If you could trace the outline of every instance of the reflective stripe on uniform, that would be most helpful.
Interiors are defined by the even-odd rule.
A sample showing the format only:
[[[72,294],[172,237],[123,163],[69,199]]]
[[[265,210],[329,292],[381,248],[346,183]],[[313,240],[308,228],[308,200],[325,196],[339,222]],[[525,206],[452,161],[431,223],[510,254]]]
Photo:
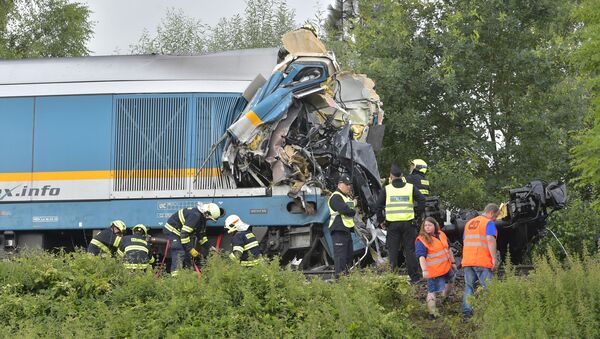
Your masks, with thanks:
[[[149,266],[149,264],[137,264],[125,263],[124,266],[125,268],[130,269],[147,269]]]
[[[246,233],[246,238],[249,239],[253,238],[256,236],[252,233],[248,233],[247,235]]]
[[[106,253],[109,254],[111,254],[111,250],[104,244],[98,240],[96,239],[92,239],[90,243],[96,246]]]
[[[244,247],[240,246],[234,246],[233,249],[234,253],[236,251],[242,252],[244,251]]]
[[[205,236],[201,238],[199,242],[199,245],[202,245],[206,243],[207,241],[208,243],[208,238]]]
[[[429,184],[430,184],[428,180],[421,179],[423,180],[420,181],[422,185],[426,185],[429,186]]]
[[[247,244],[243,247],[245,251],[246,250],[249,250],[258,246],[259,246],[259,245],[258,241],[254,241],[252,242],[251,242]]]
[[[187,233],[191,233],[194,232],[194,228],[190,227],[186,225],[183,225],[181,230],[187,232]]]
[[[448,250],[446,249],[439,251],[435,253],[429,254],[427,254],[427,258],[431,258],[448,253]]]
[[[123,252],[119,249],[118,248],[117,253],[118,255],[122,257],[124,256],[124,252]]]
[[[178,230],[174,227],[167,223],[165,223],[165,228],[174,234],[177,234],[175,235],[180,236],[180,231]]]
[[[114,248],[118,247],[122,239],[122,237],[118,236],[117,237],[114,242],[113,245],[113,247],[116,247]]]
[[[260,259],[256,259],[252,260],[240,261],[240,263],[242,266],[249,267],[256,266],[260,261]]]
[[[178,215],[181,225],[185,225],[186,224],[185,221],[185,217],[183,211],[185,210],[181,209],[178,211]]]
[[[142,239],[136,238],[131,238],[132,243],[133,242],[137,242],[141,243],[145,245],[147,245],[147,241]]]
[[[142,251],[146,253],[148,253],[149,252],[147,248],[145,246],[135,245],[129,245],[125,247],[125,251],[124,252],[126,253],[130,251]]]
[[[182,238],[181,240],[181,244],[185,244],[190,243],[191,240],[190,237],[185,237],[187,238]]]
[[[229,258],[233,260],[237,260],[238,258],[232,253],[230,253],[229,256]]]
[[[429,190],[425,189],[421,189],[418,191],[424,195],[428,195],[430,194]]]

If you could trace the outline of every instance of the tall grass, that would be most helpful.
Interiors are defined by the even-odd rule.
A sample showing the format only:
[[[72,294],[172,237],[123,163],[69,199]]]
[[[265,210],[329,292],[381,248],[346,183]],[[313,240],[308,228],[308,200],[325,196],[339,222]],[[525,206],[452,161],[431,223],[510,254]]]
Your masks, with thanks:
[[[200,281],[193,271],[183,272],[180,276],[156,279],[151,272],[134,274],[124,269],[119,261],[108,258],[93,257],[83,253],[66,253],[54,255],[43,252],[27,252],[0,265],[0,333],[21,337],[91,338],[118,337],[154,338],[161,337],[220,337],[269,338],[273,337],[318,338],[411,337],[420,335],[409,320],[409,313],[415,306],[414,291],[404,280],[393,274],[378,276],[367,271],[354,274],[334,282],[305,278],[301,273],[281,268],[278,262],[264,263],[252,269],[246,269],[223,258],[216,256],[210,259]]]
[[[600,338],[600,255],[593,256],[585,254],[580,258],[571,258],[562,263],[551,253],[544,257],[537,257],[534,263],[535,269],[526,277],[515,276],[510,270],[505,278],[492,282],[488,291],[477,300],[475,305],[477,326],[479,330],[475,337],[490,338],[506,337],[523,338]]]

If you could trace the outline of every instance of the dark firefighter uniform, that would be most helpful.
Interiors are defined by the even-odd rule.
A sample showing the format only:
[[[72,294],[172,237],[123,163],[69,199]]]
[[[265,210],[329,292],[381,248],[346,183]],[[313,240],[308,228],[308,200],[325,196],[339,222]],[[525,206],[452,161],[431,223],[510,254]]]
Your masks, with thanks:
[[[329,227],[333,243],[335,274],[337,276],[343,272],[347,272],[352,261],[353,253],[353,246],[351,234],[354,230],[354,216],[356,212],[353,200],[338,190],[337,190],[329,197],[328,205],[330,214]]]
[[[196,236],[199,245],[208,253],[208,239],[206,235],[206,228],[207,220],[203,213],[196,208],[186,208],[180,210],[172,215],[164,226],[163,233],[167,236],[170,241],[171,255],[172,260],[171,265],[171,274],[176,275],[177,269],[181,267],[191,267],[191,253],[194,248],[192,240],[192,236]]]
[[[420,280],[419,269],[415,253],[416,225],[414,224],[415,214],[414,202],[417,202],[416,214],[420,216],[424,210],[425,197],[419,191],[416,187],[409,183],[405,183],[402,178],[397,178],[390,184],[384,187],[378,197],[375,209],[377,216],[378,222],[381,223],[385,220],[387,224],[387,231],[386,242],[388,249],[388,255],[391,267],[395,270],[398,266],[399,252],[401,246],[406,262],[407,270],[412,282]],[[392,174],[397,177],[401,175],[398,170],[393,169]],[[385,211],[385,218],[382,212]]]
[[[116,252],[122,240],[121,232],[122,233],[125,231],[126,227],[124,223],[119,220],[115,220],[111,225],[111,226],[101,231],[95,236],[93,238],[87,248],[87,252],[96,255],[103,254],[112,255]],[[115,229],[119,229],[119,233],[115,233]]]
[[[137,225],[134,229],[134,234],[123,237],[117,253],[123,258],[125,267],[134,270],[144,270],[150,267],[155,261],[155,259],[151,252],[151,245],[147,242],[145,233],[135,231]]]
[[[241,265],[247,267],[251,267],[257,265],[260,259],[261,253],[258,242],[255,235],[249,230],[244,231],[237,231],[234,235],[232,239],[232,245],[233,247],[232,252],[230,255],[231,259],[238,260],[238,257]]]
[[[425,179],[425,175],[419,172],[415,171],[414,170],[411,174],[406,177],[406,182],[412,184],[418,189],[421,194],[425,196],[425,197],[430,196],[431,192],[430,183],[429,185],[429,180]]]

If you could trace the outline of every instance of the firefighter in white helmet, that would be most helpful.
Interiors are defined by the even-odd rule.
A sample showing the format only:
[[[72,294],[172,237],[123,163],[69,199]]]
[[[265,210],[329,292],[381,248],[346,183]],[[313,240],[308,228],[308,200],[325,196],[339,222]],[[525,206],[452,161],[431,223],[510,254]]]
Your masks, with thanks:
[[[229,257],[234,260],[239,261],[242,266],[249,267],[257,265],[260,259],[261,253],[257,239],[251,230],[251,226],[245,223],[236,215],[231,215],[226,218],[225,224],[225,228],[228,234],[233,234],[232,243],[232,252]]]
[[[103,230],[94,236],[87,248],[87,252],[96,255],[106,255],[111,256],[115,254],[118,248],[124,234],[126,230],[126,225],[123,221],[119,220],[114,220],[109,227]]]
[[[191,267],[191,263],[192,257],[197,257],[200,253],[192,241],[192,236],[196,236],[197,242],[197,246],[203,250],[202,252],[208,252],[208,239],[206,235],[207,220],[215,221],[224,214],[224,210],[214,203],[207,203],[198,202],[196,207],[185,208],[180,210],[172,215],[164,226],[163,232],[170,241],[171,259],[172,260],[170,270],[172,275],[176,275],[178,269]]]

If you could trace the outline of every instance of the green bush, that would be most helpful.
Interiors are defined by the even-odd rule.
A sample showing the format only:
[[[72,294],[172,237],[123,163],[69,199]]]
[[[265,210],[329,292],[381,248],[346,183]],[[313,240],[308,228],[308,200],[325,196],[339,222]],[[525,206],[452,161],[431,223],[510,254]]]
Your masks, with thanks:
[[[535,261],[535,269],[526,277],[519,277],[509,272],[505,278],[491,283],[487,292],[475,300],[476,325],[479,330],[475,337],[488,338],[510,337],[519,338],[600,338],[600,255],[592,256],[584,255],[582,259],[572,259],[563,264],[551,253],[544,258],[540,257]]]
[[[292,337],[296,338],[407,337],[420,336],[408,318],[411,310],[418,307],[413,299],[414,291],[402,278],[392,274],[378,276],[368,271],[358,272],[334,282],[305,278],[301,273],[281,268],[277,261],[262,264],[252,269],[246,269],[218,256],[210,258],[200,281],[194,271],[186,271],[176,277],[165,276],[157,280],[152,273],[132,273],[124,269],[118,260],[90,256],[84,253],[63,253],[55,255],[44,252],[26,252],[8,261],[0,262],[0,333],[10,333],[18,337],[94,338],[99,337],[245,337],[249,338]]]
[[[584,252],[593,253],[597,251],[594,241],[594,237],[600,229],[600,213],[592,208],[590,202],[584,200],[574,191],[574,197],[570,198],[567,206],[562,210],[555,212],[548,220],[548,228],[553,231],[566,249],[570,255],[577,255],[581,256]],[[562,259],[566,258],[557,240],[550,234],[540,241],[534,248],[534,254],[542,255],[550,250],[558,255]]]

